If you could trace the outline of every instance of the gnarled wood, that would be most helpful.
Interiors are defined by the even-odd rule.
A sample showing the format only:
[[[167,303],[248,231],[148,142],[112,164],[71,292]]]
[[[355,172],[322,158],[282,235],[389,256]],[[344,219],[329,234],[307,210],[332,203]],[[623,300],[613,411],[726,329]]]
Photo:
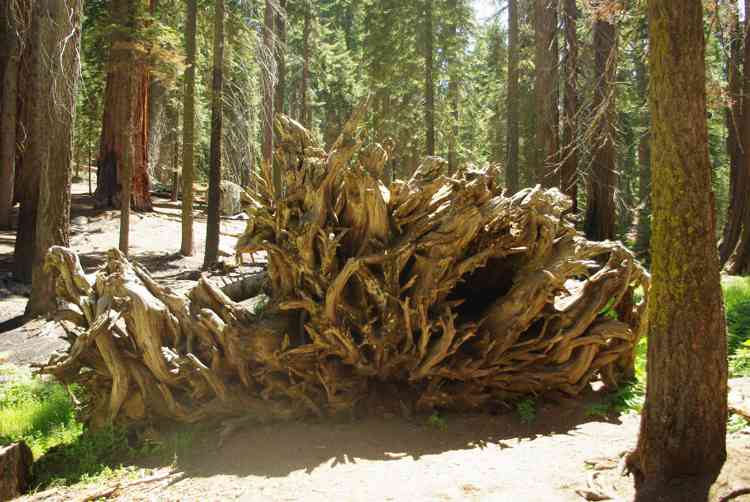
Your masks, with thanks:
[[[526,395],[556,390],[575,395],[593,379],[600,378],[612,386],[631,375],[635,344],[643,332],[644,301],[634,302],[635,288],[648,289],[648,275],[620,242],[588,242],[564,216],[572,203],[556,189],[529,188],[510,196],[501,192],[494,169],[465,166],[450,175],[443,159],[427,158],[408,181],[397,180],[387,187],[380,178],[388,153],[378,145],[364,145],[357,111],[330,152],[325,152],[301,125],[283,115],[276,120],[276,162],[283,167],[284,195],[276,196],[271,170],[264,173],[261,193],[245,194],[243,201],[250,219],[237,245],[237,255],[264,251],[269,259],[266,276],[255,278],[251,301],[229,297],[204,277],[187,295],[178,294],[152,280],[148,272],[115,250],[95,276],[86,276],[71,250],[52,248],[46,265],[58,271],[58,297],[66,302],[61,312],[73,340],[69,353],[54,358],[42,370],[67,382],[78,381],[89,391],[90,423],[163,419],[191,422],[214,417],[248,416],[260,420],[333,415],[371,407],[375,399],[394,407],[469,409]]]

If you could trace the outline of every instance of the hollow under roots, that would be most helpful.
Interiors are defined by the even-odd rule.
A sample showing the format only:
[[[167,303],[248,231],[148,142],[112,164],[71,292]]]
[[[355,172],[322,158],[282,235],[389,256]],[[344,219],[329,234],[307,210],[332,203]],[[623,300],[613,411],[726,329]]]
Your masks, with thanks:
[[[281,197],[274,197],[268,165],[260,177],[258,192],[244,197],[249,223],[237,246],[237,256],[265,250],[269,262],[264,284],[249,301],[235,302],[204,278],[185,296],[155,282],[146,270],[112,249],[103,268],[87,276],[74,253],[58,246],[50,250],[45,264],[56,271],[61,319],[72,341],[67,353],[54,356],[41,370],[67,382],[78,382],[87,392],[87,417],[92,426],[162,419],[191,422],[214,418],[242,417],[263,420],[346,413],[442,408],[465,410],[552,390],[575,396],[594,378],[613,385],[632,375],[634,348],[645,327],[645,300],[634,301],[635,288],[648,289],[648,275],[620,242],[588,242],[565,217],[571,202],[556,189],[528,188],[514,195],[502,194],[494,168],[468,166],[449,174],[442,159],[427,157],[408,181],[380,182],[389,153],[378,144],[365,145],[355,114],[329,153],[324,152],[299,124],[283,116],[276,119],[276,161],[282,166],[285,188]]]

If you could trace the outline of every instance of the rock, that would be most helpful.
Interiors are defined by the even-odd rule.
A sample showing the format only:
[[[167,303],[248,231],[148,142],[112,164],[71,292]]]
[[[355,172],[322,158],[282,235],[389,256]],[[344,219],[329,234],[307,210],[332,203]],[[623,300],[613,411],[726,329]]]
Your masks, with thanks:
[[[729,409],[731,412],[741,416],[750,421],[750,378],[735,378],[729,380],[729,392],[728,399]]]
[[[230,181],[225,180],[221,182],[221,205],[220,203],[221,214],[227,216],[231,216],[241,212],[241,195],[244,190],[242,187]]]
[[[21,495],[28,489],[31,479],[31,470],[33,462],[33,456],[29,447],[23,442],[18,442],[6,446],[0,447],[0,501],[10,500]]]

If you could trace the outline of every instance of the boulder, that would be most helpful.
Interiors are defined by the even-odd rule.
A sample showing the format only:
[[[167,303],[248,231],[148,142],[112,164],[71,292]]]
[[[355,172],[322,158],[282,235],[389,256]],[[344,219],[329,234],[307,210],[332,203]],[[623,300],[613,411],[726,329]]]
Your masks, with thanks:
[[[220,206],[221,214],[227,216],[231,216],[241,212],[242,211],[241,204],[241,195],[244,190],[242,187],[228,180],[223,180],[221,183],[221,202]]]
[[[750,420],[750,378],[746,377],[747,378],[735,378],[729,380],[729,392],[728,399],[729,411],[743,417],[747,420]]]
[[[31,470],[33,462],[33,456],[29,447],[23,442],[20,442],[0,447],[0,501],[10,500],[23,494],[29,487],[31,479]]]

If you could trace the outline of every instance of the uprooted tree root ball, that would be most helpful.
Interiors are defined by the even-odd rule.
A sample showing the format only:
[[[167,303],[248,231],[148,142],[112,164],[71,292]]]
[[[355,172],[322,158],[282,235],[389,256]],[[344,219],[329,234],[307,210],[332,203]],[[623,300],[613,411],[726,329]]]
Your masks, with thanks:
[[[645,300],[634,301],[635,288],[648,289],[648,275],[620,242],[588,242],[565,216],[571,202],[557,190],[527,189],[511,196],[502,193],[494,169],[469,166],[448,174],[444,160],[427,158],[408,181],[396,181],[385,187],[381,179],[388,153],[378,144],[364,145],[355,115],[327,154],[299,124],[281,115],[276,121],[277,157],[284,174],[284,193],[276,199],[267,165],[254,193],[245,197],[249,225],[237,245],[237,255],[265,250],[268,258],[267,275],[253,298],[235,302],[204,278],[185,296],[155,282],[146,270],[113,249],[103,267],[87,276],[74,253],[58,246],[49,252],[45,265],[56,270],[61,319],[73,341],[67,353],[55,356],[40,370],[66,382],[78,382],[87,392],[86,415],[91,426],[164,419],[188,422],[217,418],[286,419],[308,415],[327,416],[359,410],[470,409],[551,390],[576,395],[594,378],[613,385],[632,374],[634,348],[645,327]]]

